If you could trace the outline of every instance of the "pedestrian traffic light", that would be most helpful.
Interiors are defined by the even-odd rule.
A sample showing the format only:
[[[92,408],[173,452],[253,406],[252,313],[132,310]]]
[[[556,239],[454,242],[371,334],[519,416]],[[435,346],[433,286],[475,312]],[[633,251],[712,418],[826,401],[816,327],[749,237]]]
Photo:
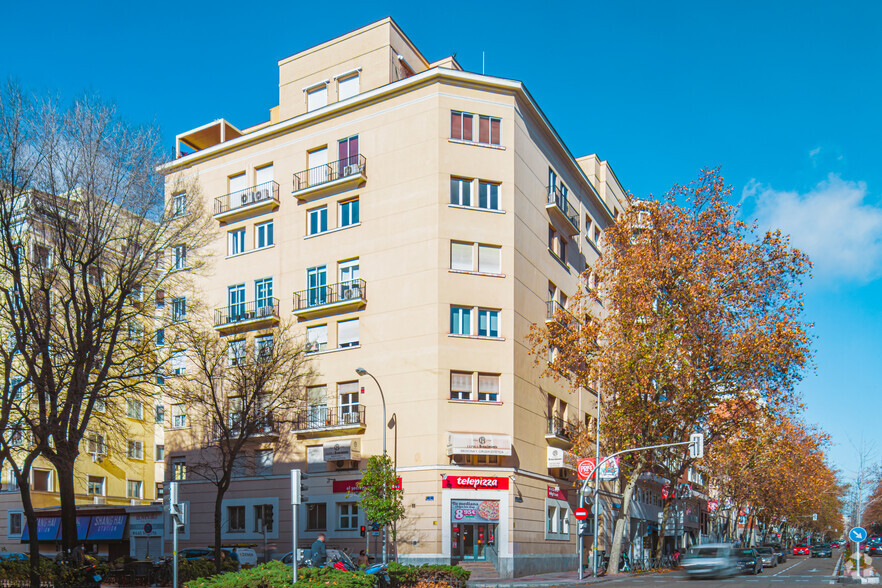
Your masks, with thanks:
[[[366,526],[364,525],[363,524],[360,528],[360,533],[361,537],[365,537],[366,535]]]
[[[274,509],[273,505],[264,505],[264,512],[263,510],[264,519],[263,523],[265,529],[271,530],[273,526],[274,518]]]
[[[303,483],[301,470],[297,469],[291,469],[291,504],[293,505],[300,504],[306,501],[305,495],[306,487]]]

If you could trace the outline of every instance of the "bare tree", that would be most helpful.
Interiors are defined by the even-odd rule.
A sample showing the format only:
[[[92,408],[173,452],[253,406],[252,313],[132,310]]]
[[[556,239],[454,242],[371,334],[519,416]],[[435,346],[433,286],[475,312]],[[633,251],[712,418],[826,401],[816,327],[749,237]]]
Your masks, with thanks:
[[[156,128],[133,126],[120,119],[113,107],[86,96],[65,110],[50,101],[38,101],[10,84],[0,98],[0,317],[0,330],[12,356],[5,364],[7,378],[19,379],[27,391],[24,397],[0,407],[27,432],[29,445],[52,464],[57,473],[61,506],[62,547],[70,551],[76,542],[74,469],[85,435],[100,419],[102,429],[121,430],[117,418],[127,400],[152,397],[155,371],[168,359],[155,352],[155,334],[169,322],[163,292],[183,290],[186,271],[202,268],[200,249],[211,237],[211,224],[192,194],[166,206],[159,165],[165,159]]]
[[[249,447],[270,439],[283,444],[287,438],[286,429],[306,407],[306,386],[315,378],[305,340],[295,334],[295,327],[289,323],[272,330],[257,332],[250,342],[237,338],[230,339],[219,334],[213,329],[202,329],[204,322],[192,321],[182,328],[180,341],[189,363],[184,373],[169,380],[170,397],[188,408],[193,439],[200,449],[187,464],[187,475],[210,482],[216,488],[214,533],[215,562],[219,571],[221,567],[222,502],[237,472],[244,468],[243,460]]]

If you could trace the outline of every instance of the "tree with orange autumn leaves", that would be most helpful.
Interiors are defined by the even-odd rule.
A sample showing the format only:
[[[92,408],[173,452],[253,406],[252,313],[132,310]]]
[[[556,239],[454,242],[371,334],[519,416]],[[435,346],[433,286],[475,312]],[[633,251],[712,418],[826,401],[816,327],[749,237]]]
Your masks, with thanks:
[[[799,288],[810,267],[809,260],[778,231],[758,236],[756,228],[737,220],[737,209],[727,203],[731,190],[716,170],[703,170],[699,178],[687,186],[676,186],[659,200],[633,201],[604,236],[602,256],[583,276],[586,286],[572,298],[567,309],[558,311],[555,321],[533,327],[530,336],[536,359],[545,363],[547,375],[567,381],[574,387],[601,391],[601,436],[604,453],[644,446],[688,441],[691,432],[703,430],[708,448],[737,431],[746,420],[756,419],[758,411],[775,411],[795,403],[793,387],[811,356],[807,325],[800,320],[803,307]],[[624,486],[622,511],[614,530],[610,562],[618,562],[625,522],[629,520],[630,501],[640,473],[654,471],[677,481],[692,464],[685,445],[667,450],[645,451],[625,456],[621,462]],[[722,407],[728,418],[717,418]]]

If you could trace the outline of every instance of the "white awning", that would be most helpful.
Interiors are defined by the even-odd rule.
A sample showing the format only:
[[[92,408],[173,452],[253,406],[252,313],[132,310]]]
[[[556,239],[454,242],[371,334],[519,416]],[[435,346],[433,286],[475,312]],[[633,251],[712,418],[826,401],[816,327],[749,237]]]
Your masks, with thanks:
[[[510,456],[512,447],[511,436],[507,435],[474,433],[448,433],[447,455],[487,455]]]
[[[361,459],[360,444],[360,439],[353,439],[351,440],[337,440],[324,443],[322,447],[324,461],[357,460]]]

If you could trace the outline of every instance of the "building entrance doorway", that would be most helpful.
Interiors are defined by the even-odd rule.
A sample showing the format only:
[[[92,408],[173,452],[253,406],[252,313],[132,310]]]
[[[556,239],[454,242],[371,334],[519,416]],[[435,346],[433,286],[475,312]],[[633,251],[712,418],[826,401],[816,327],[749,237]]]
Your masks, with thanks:
[[[495,549],[495,543],[496,525],[487,523],[459,523],[453,525],[451,531],[451,559],[455,561],[484,561],[488,559],[488,549]]]

